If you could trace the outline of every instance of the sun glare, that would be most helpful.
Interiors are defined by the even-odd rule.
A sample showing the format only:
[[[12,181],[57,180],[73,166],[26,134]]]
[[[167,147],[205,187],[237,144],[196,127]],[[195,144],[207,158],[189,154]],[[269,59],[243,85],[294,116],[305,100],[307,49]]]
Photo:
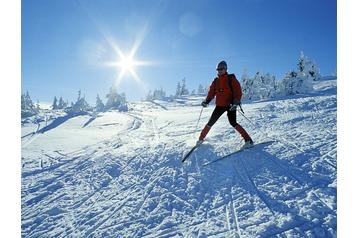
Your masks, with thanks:
[[[119,72],[118,79],[117,77],[116,85],[120,84],[125,76],[129,76],[125,78],[136,80],[139,83],[141,83],[141,80],[136,71],[137,66],[142,66],[151,64],[150,62],[144,61],[139,61],[134,58],[135,54],[137,51],[139,47],[139,43],[134,44],[128,55],[125,55],[118,45],[114,43],[114,40],[110,39],[112,40],[108,40],[108,41],[114,50],[117,55],[118,59],[117,61],[111,62],[107,62],[106,65],[112,67],[116,67]]]
[[[124,73],[129,72],[135,71],[134,70],[135,61],[130,57],[125,57],[120,60],[118,64],[122,71],[124,71]]]

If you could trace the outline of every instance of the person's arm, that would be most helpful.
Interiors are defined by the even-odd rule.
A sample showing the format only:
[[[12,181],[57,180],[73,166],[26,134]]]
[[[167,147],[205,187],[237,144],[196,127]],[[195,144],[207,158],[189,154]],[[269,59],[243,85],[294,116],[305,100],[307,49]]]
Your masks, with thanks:
[[[214,79],[213,82],[212,82],[210,87],[206,98],[204,102],[207,104],[209,104],[211,100],[215,97],[215,80],[217,79]]]

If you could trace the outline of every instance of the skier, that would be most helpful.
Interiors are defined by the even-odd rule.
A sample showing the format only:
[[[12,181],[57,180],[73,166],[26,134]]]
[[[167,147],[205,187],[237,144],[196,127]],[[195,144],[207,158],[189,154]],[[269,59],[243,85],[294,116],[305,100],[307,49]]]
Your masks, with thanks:
[[[253,141],[249,135],[242,126],[239,125],[236,120],[236,112],[237,106],[241,106],[241,102],[242,92],[240,84],[236,78],[234,74],[227,74],[227,64],[224,60],[218,63],[216,70],[218,71],[218,75],[213,81],[211,85],[207,96],[205,100],[200,104],[204,107],[207,107],[211,100],[216,96],[216,106],[208,122],[205,126],[201,132],[197,145],[202,144],[206,136],[212,127],[224,112],[227,112],[228,119],[230,123],[240,134],[243,138],[245,142],[242,148],[248,148],[253,146]]]

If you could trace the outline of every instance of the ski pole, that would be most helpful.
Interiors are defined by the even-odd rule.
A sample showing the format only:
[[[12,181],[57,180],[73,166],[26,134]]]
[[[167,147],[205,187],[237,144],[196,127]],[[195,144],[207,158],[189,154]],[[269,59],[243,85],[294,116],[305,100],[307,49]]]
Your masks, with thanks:
[[[202,107],[199,117],[199,118],[196,125],[195,132],[197,130],[199,122],[200,121],[203,110],[204,107]]]
[[[240,111],[241,109],[242,114],[244,114],[244,112],[241,106],[241,103],[239,103]]]

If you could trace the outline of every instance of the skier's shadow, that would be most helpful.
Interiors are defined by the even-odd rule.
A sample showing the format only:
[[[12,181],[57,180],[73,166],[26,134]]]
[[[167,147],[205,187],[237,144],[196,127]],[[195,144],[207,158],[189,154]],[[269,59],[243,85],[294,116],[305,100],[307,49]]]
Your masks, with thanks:
[[[298,184],[297,190],[300,191],[315,186],[320,186],[324,187],[333,182],[325,178],[317,178],[302,169],[297,167],[291,163],[278,158],[267,151],[267,147],[273,144],[273,141],[262,144],[257,144],[254,148],[234,154],[222,160],[208,166],[210,171],[216,170],[214,171],[223,175],[236,177],[232,179],[241,185],[241,187],[253,195],[258,195],[266,204],[272,212],[287,213],[293,210],[286,205],[285,200],[292,198],[296,193],[292,190],[289,195],[285,194],[283,187],[287,186],[287,180],[290,180],[294,183]],[[265,192],[263,189],[266,189],[265,183],[272,183],[273,181],[276,186],[276,190],[271,192],[268,188]],[[208,152],[210,157],[219,157],[212,152]],[[278,196],[273,199],[272,195],[274,193]],[[208,145],[207,150],[212,149]],[[304,155],[296,155],[300,157]],[[284,177],[287,179],[282,179]]]
[[[252,196],[257,197],[265,204],[269,212],[276,217],[289,217],[285,226],[277,226],[273,224],[260,233],[260,237],[273,237],[283,232],[289,228],[286,227],[296,227],[303,230],[311,229],[317,227],[317,223],[315,223],[305,215],[300,213],[304,210],[318,209],[316,219],[321,220],[329,214],[336,216],[335,212],[321,203],[314,191],[316,187],[323,187],[327,188],[327,184],[332,183],[327,178],[314,175],[309,171],[305,170],[290,161],[303,160],[308,163],[311,156],[314,151],[308,151],[297,155],[289,161],[279,158],[269,152],[268,147],[276,143],[272,141],[264,144],[257,144],[254,148],[239,152],[213,163],[203,167],[199,166],[198,168],[202,168],[199,172],[201,184],[206,193],[214,194],[226,186],[235,186],[244,190]],[[201,164],[221,158],[211,145],[204,144],[197,150],[197,157],[191,161],[195,164]],[[326,227],[321,226],[322,230],[328,238],[330,235]],[[193,171],[197,166],[192,166]],[[319,206],[313,204],[319,202]],[[255,204],[251,204],[254,210]]]

